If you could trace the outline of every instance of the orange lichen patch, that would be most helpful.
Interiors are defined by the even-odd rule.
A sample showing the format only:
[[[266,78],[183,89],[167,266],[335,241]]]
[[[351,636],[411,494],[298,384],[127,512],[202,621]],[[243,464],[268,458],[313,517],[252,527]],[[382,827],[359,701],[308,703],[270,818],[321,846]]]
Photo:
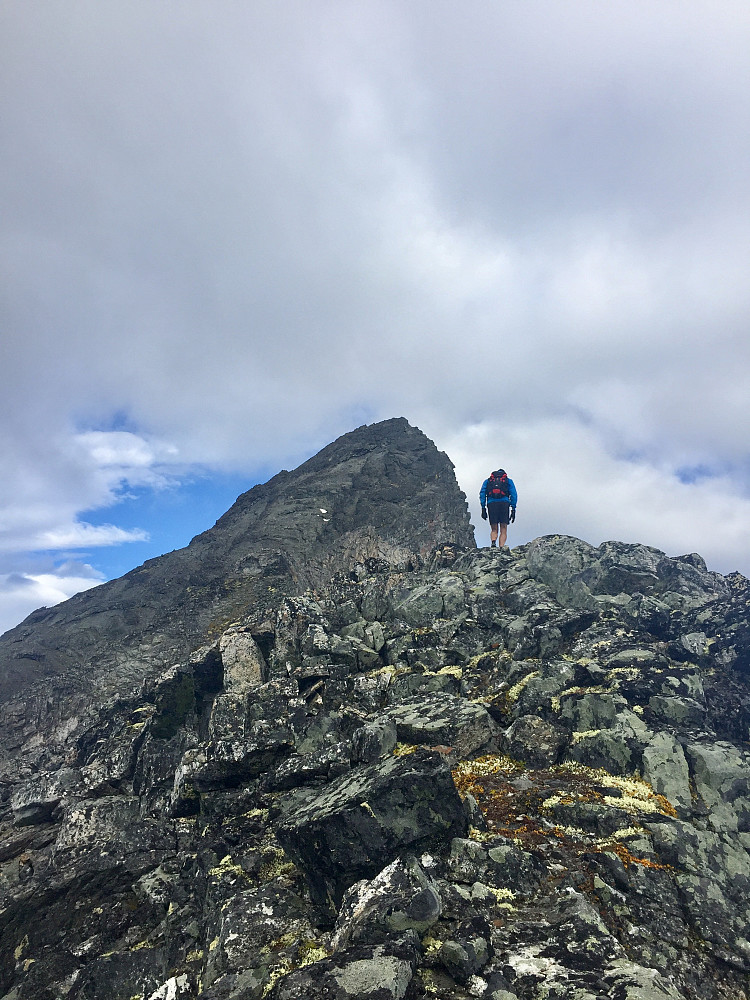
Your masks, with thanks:
[[[671,802],[662,794],[655,793],[653,797],[658,803],[662,812],[666,815],[676,819],[677,817],[677,812]]]
[[[606,810],[614,808],[637,815],[657,812],[674,817],[674,809],[665,797],[654,793],[650,785],[636,777],[626,779],[580,765],[565,765],[537,770],[527,770],[518,762],[506,757],[489,756],[473,761],[462,761],[452,772],[457,789],[464,798],[468,793],[476,800],[487,827],[486,837],[502,836],[533,852],[553,843],[574,858],[589,853],[614,853],[627,867],[633,864],[668,871],[669,866],[632,854],[622,841],[640,832],[640,824],[601,840],[585,830],[560,824],[560,807],[573,809],[572,818],[575,824],[575,806],[599,805]]]
[[[621,860],[625,868],[627,868],[634,864],[650,869],[666,871],[675,871],[672,866],[634,855],[630,852],[625,844],[618,842],[614,842],[603,845],[597,845],[587,848],[594,853],[613,853]]]

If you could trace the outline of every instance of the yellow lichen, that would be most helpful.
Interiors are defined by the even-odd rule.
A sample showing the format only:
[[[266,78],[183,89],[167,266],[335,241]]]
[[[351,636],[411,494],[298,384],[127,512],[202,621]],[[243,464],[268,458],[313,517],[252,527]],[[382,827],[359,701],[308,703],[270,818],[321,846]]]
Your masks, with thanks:
[[[618,829],[606,837],[596,841],[600,847],[619,842],[634,837],[642,837],[644,834],[644,829],[640,827],[629,827]]]
[[[468,839],[472,840],[479,843],[488,842],[497,838],[497,834],[495,833],[480,830],[473,826],[469,828],[468,835]]]
[[[662,811],[658,803],[650,799],[644,799],[633,796],[625,795],[621,797],[613,796],[603,796],[604,803],[613,807],[622,809],[633,814],[642,813],[659,813]]]
[[[522,691],[533,678],[539,676],[539,671],[533,671],[526,675],[508,690],[506,694],[507,703],[512,704],[518,700]]]
[[[278,877],[289,876],[297,871],[296,867],[289,859],[282,849],[274,847],[269,847],[263,853],[263,861],[258,876],[260,882],[269,882]]]
[[[583,687],[579,686],[569,688],[552,697],[551,702],[552,709],[558,713],[561,709],[561,699],[567,696],[574,695],[581,696],[591,694],[605,694],[612,693],[613,689],[602,685]]]
[[[387,665],[369,672],[365,676],[372,678],[382,676],[386,676],[391,680],[396,677],[399,671],[394,665]],[[402,668],[402,672],[404,672]]]
[[[489,754],[472,760],[460,761],[453,771],[453,780],[457,782],[466,777],[473,779],[484,776],[497,774],[503,772],[516,772],[522,768],[519,762],[506,755],[499,755]]]
[[[590,738],[599,734],[604,730],[598,729],[597,730],[577,731],[572,733],[572,744],[574,745],[582,740]]]
[[[639,668],[633,665],[626,666],[618,666],[609,668],[607,672],[607,679],[615,679],[622,677],[626,680],[634,681],[638,679],[642,672]]]
[[[220,862],[219,865],[209,870],[208,874],[216,877],[224,875],[231,875],[236,877],[247,878],[247,873],[238,865],[234,863],[230,855],[226,855]]]
[[[269,976],[269,980],[263,990],[262,996],[266,997],[273,987],[278,979],[285,975],[293,969],[290,963],[285,963],[271,970]]]
[[[560,805],[569,805],[575,802],[577,800],[571,794],[556,794],[542,801],[541,806],[542,810],[548,810]]]
[[[313,964],[328,957],[329,951],[318,941],[314,939],[305,939],[300,944],[298,952],[299,956],[298,966],[302,967]]]
[[[422,944],[424,952],[425,958],[434,957],[440,949],[443,943],[444,942],[427,934],[422,940]]]
[[[422,981],[422,985],[426,994],[432,994],[433,995],[441,993],[441,987],[434,973],[429,969],[419,969],[417,974]]]
[[[242,814],[242,818],[251,819],[258,819],[264,822],[268,820],[270,810],[267,808],[254,808]]]
[[[452,676],[460,680],[463,676],[463,670],[460,666],[454,665],[449,665],[441,668],[435,673],[438,675],[445,675]]]
[[[652,786],[638,775],[627,777],[615,776],[603,769],[595,769],[572,763],[562,763],[558,768],[587,777],[592,784],[597,784],[606,788],[616,788],[621,796],[601,795],[601,801],[610,806],[623,809],[629,812],[660,813],[674,818],[676,813],[671,803],[662,795],[655,793]]]

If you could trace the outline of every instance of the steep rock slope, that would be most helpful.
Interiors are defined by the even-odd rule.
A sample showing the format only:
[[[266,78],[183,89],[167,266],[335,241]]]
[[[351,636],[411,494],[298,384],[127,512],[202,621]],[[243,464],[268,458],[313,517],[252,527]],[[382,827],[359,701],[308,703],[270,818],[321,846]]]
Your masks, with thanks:
[[[356,559],[387,558],[391,565],[417,565],[425,553],[447,541],[474,546],[465,498],[456,484],[452,464],[423,433],[400,418],[361,428],[343,436],[291,473],[285,472],[243,494],[214,527],[194,539],[187,547],[152,560],[122,577],[79,595],[51,609],[41,609],[0,638],[0,700],[6,720],[0,746],[7,757],[42,732],[47,743],[56,731],[64,737],[92,705],[128,690],[164,667],[179,661],[249,608],[273,608],[282,594],[295,594],[325,582]]]
[[[673,560],[649,547],[608,542],[597,548],[561,535],[542,538],[512,551],[475,550],[466,540],[464,502],[448,473],[432,494],[436,509],[456,513],[431,529],[426,506],[400,534],[398,518],[379,524],[372,508],[325,544],[312,534],[310,578],[248,602],[235,622],[133,688],[130,683],[50,741],[27,739],[13,771],[6,769],[0,814],[0,995],[7,1000],[120,1000],[350,998],[485,997],[491,1000],[699,1000],[746,1000],[750,987],[750,721],[748,580],[711,574],[696,554]],[[348,462],[344,445],[330,465],[336,470]]]

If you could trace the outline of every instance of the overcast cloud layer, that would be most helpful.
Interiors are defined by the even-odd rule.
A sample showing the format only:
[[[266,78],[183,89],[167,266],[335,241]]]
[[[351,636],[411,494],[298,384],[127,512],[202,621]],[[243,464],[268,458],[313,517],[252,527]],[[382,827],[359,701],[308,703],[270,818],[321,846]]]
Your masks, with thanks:
[[[11,0],[0,7],[0,250],[2,309],[0,532],[0,631],[33,610],[102,580],[95,548],[144,537],[145,530],[86,520],[132,488],[161,489],[200,468],[246,473],[250,481],[296,463],[358,423],[404,414],[450,454],[486,545],[475,495],[491,467],[505,466],[521,494],[512,544],[549,532],[646,542],[673,554],[698,550],[713,570],[750,572],[750,333],[750,9],[745,0],[450,2],[436,0],[233,3],[229,0],[69,0],[39,4]]]

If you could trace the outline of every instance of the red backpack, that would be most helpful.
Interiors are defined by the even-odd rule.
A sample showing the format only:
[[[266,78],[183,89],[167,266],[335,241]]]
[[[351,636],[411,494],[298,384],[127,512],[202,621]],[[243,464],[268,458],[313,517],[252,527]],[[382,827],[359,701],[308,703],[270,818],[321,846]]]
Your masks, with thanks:
[[[507,474],[498,470],[492,473],[488,479],[486,497],[486,502],[505,501],[510,498],[510,492]]]

